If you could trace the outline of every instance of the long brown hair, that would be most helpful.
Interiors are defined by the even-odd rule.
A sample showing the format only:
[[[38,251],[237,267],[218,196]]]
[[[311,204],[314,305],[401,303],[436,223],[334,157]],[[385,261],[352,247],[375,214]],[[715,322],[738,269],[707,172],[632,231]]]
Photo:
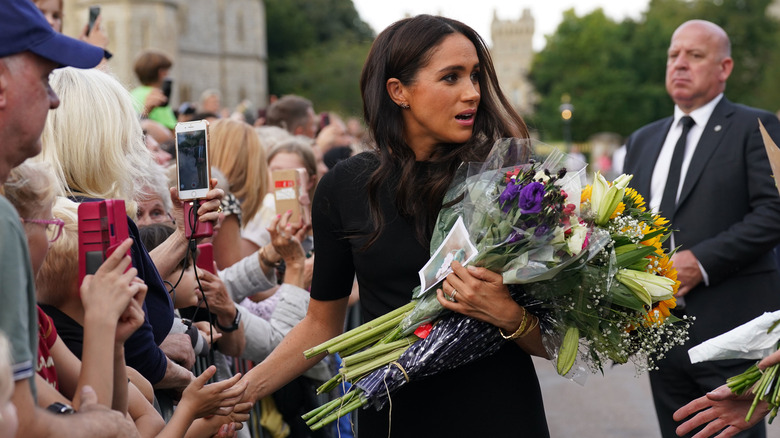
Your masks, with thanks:
[[[393,181],[396,207],[402,216],[414,217],[416,239],[427,247],[444,196],[459,165],[464,162],[483,161],[495,140],[504,137],[528,138],[528,128],[501,91],[489,51],[481,37],[470,27],[458,21],[439,16],[419,15],[397,21],[379,34],[372,46],[362,71],[360,83],[363,102],[364,117],[380,164],[370,177],[368,184],[370,212],[374,227],[366,247],[375,242],[384,225],[379,202],[380,191],[385,181]],[[430,168],[423,176],[414,172],[415,154],[403,139],[404,128],[401,110],[386,92],[386,81],[395,77],[404,85],[412,85],[419,70],[429,62],[434,49],[450,34],[461,33],[474,44],[480,64],[479,82],[481,97],[471,139],[464,144],[438,144],[429,162]]]

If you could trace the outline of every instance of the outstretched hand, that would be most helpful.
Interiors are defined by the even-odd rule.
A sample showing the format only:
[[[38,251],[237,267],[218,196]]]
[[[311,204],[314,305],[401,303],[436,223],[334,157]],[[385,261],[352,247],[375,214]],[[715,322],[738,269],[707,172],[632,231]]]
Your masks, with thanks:
[[[239,402],[244,394],[248,381],[241,379],[241,374],[239,373],[226,380],[206,385],[207,381],[216,373],[216,367],[212,365],[188,385],[184,391],[178,408],[190,409],[194,418],[200,418],[212,415],[227,415],[231,413]]]
[[[763,421],[764,416],[768,414],[769,410],[766,402],[760,401],[749,422],[744,421],[755,396],[749,391],[741,395],[734,394],[725,384],[703,396],[690,402],[676,411],[673,415],[674,421],[681,421],[693,415],[676,429],[676,433],[680,436],[687,434],[699,427],[704,426],[693,438],[704,438],[713,436],[722,430],[718,437],[723,438],[733,437],[740,432],[750,428]]]

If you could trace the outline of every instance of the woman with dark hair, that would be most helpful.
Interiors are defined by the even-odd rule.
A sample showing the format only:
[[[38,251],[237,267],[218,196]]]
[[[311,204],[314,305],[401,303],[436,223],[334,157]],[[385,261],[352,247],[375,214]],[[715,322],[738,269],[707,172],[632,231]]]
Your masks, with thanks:
[[[250,382],[247,393],[254,401],[314,364],[302,358],[301,352],[340,333],[354,274],[359,284],[363,320],[375,318],[409,302],[412,289],[419,284],[418,271],[428,260],[430,238],[445,193],[458,167],[464,162],[483,161],[497,138],[505,137],[529,138],[526,126],[501,92],[485,41],[464,23],[441,17],[423,15],[396,22],[376,37],[360,77],[365,119],[375,148],[341,162],[321,179],[312,205],[316,260],[308,314],[269,358],[246,375]],[[546,356],[538,327],[520,337],[521,320],[537,318],[513,300],[500,275],[482,268],[464,267],[454,261],[451,273],[436,294],[444,308],[493,324],[509,341],[495,354],[462,367],[408,384],[392,396],[389,406],[378,412],[370,408],[358,412],[358,433],[364,437],[393,436],[461,437],[474,436],[507,437],[547,437],[548,433],[540,389],[530,355]]]

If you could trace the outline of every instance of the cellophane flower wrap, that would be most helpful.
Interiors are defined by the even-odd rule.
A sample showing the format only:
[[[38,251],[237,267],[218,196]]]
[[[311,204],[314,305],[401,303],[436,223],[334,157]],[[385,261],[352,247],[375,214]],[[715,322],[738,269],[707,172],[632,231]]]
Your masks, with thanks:
[[[685,342],[691,321],[678,319],[669,311],[677,305],[674,296],[680,284],[670,259],[671,253],[662,246],[671,232],[667,220],[647,210],[643,197],[627,186],[632,176],[623,174],[611,183],[597,172],[593,184],[584,188],[581,197],[580,219],[589,232],[587,253],[550,280],[526,285],[525,292],[541,302],[547,330],[543,340],[556,365],[557,372],[575,380],[602,369],[606,362],[624,363],[631,359],[639,372],[654,368],[655,361],[676,345],[681,345]]]
[[[502,274],[506,284],[518,284],[552,278],[579,257],[586,245],[585,234],[571,231],[580,226],[577,214],[581,189],[580,172],[568,172],[562,166],[567,156],[556,151],[543,162],[531,160],[531,140],[514,138],[497,140],[485,162],[464,164],[459,169],[444,200],[431,241],[431,253],[441,245],[460,218],[463,222],[478,253],[465,264],[484,267]],[[317,429],[351,411],[370,403],[379,409],[396,389],[408,382],[454,368],[494,353],[505,341],[494,326],[456,313],[445,312],[436,297],[436,287],[424,290],[418,287],[408,305],[365,324],[306,352],[308,358],[324,352],[340,354],[344,362],[340,373],[320,388],[319,392],[328,392],[341,382],[353,383],[350,391],[304,416],[311,428]],[[522,299],[519,287],[512,297]]]

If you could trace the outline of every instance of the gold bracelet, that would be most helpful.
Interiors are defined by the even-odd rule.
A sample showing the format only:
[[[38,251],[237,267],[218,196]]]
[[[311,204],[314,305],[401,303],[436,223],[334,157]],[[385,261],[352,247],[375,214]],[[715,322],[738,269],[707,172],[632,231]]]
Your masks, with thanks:
[[[523,338],[529,334],[539,325],[540,321],[538,317],[531,315],[534,319],[534,320],[529,326],[524,333],[519,336],[519,338]]]
[[[516,331],[510,335],[505,335],[502,329],[499,326],[499,332],[502,337],[507,340],[514,340],[522,335],[525,327],[526,322],[526,318],[528,313],[524,308],[523,311],[523,317],[521,321],[520,325]]]
[[[259,258],[261,262],[267,266],[275,268],[279,266],[281,263],[281,259],[275,263],[273,263],[265,257],[265,252],[264,248],[266,247],[261,247],[261,248],[258,252]]]

